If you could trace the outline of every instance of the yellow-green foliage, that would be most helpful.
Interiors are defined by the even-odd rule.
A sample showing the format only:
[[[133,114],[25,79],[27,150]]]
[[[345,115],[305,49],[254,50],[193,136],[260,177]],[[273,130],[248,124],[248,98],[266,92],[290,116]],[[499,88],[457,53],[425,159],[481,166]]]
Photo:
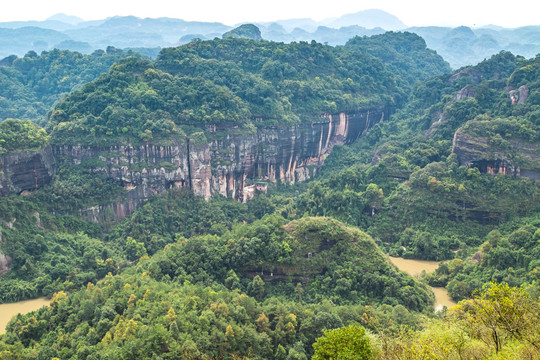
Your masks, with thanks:
[[[335,359],[344,360],[354,359],[361,360],[373,359],[369,340],[365,335],[365,330],[362,326],[350,326],[324,332],[324,336],[317,339],[313,346],[315,350],[312,360],[331,360]]]
[[[0,155],[5,153],[39,148],[47,143],[49,138],[44,129],[34,124],[29,120],[8,119],[5,121],[0,123]]]
[[[426,323],[424,330],[402,334],[398,336],[390,337],[380,333],[381,341],[385,346],[383,351],[377,358],[386,360],[395,359],[432,359],[449,360],[480,359],[540,359],[540,299],[532,297],[524,288],[510,287],[506,284],[489,283],[470,300],[463,301],[452,309],[442,320],[432,320]]]

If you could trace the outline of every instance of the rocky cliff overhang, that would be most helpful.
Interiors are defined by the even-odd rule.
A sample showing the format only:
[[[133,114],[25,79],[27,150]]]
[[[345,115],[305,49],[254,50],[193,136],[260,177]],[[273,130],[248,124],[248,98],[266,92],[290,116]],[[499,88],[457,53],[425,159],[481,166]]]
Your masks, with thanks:
[[[0,194],[5,195],[38,189],[51,181],[55,173],[56,166],[51,146],[47,146],[42,149],[35,151],[25,151],[3,155],[0,156]]]
[[[488,138],[473,136],[462,131],[462,129],[458,129],[454,136],[452,152],[456,154],[460,164],[470,168],[478,168],[482,173],[510,175],[527,177],[533,180],[540,180],[540,157],[538,144],[530,143],[523,140],[516,139],[508,141],[509,147],[503,148],[490,144]]]

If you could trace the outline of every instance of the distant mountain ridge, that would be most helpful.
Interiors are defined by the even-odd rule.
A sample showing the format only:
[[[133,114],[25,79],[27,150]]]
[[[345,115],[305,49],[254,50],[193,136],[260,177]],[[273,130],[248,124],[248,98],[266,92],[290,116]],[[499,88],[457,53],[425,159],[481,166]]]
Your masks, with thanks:
[[[339,28],[349,26],[358,25],[370,29],[379,27],[388,30],[401,30],[408,27],[399,19],[397,17],[379,9],[370,9],[351,14],[346,14],[328,24],[329,27]]]
[[[431,26],[417,27],[408,27],[399,19],[393,15],[379,9],[371,9],[319,21],[307,18],[277,20],[273,22],[264,22],[254,23],[259,29],[263,39],[287,43],[295,41],[315,41],[332,45],[342,45],[355,36],[369,36],[381,34],[387,31],[407,31],[415,33],[423,37],[429,47],[441,54],[454,68],[475,64],[503,50],[530,58],[540,52],[540,26],[529,26],[512,29],[503,28],[493,25],[480,28],[459,27],[455,28]],[[95,21],[84,21],[80,18],[63,14],[56,14],[43,21],[20,21],[0,23],[0,59],[13,54],[20,56],[31,50],[38,52],[58,48],[90,53],[97,49],[105,49],[108,45],[120,48],[161,48],[182,45],[195,39],[208,40],[222,37],[224,33],[231,31],[233,27],[220,23],[200,22],[169,18],[141,18],[134,16],[117,16]]]

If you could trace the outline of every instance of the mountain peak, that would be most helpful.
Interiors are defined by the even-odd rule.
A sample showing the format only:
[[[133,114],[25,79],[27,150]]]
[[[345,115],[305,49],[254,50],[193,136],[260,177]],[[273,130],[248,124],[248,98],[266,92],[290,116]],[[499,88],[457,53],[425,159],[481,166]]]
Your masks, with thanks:
[[[258,40],[262,39],[260,31],[258,27],[252,24],[243,24],[223,34],[223,39],[230,38],[247,38],[251,39]]]
[[[398,17],[379,9],[369,9],[356,12],[357,13],[346,14],[336,19],[329,20],[328,26],[338,28],[349,26],[356,25],[369,29],[380,27],[386,30],[399,30],[404,29],[407,27]]]
[[[57,21],[73,25],[77,25],[79,23],[83,22],[84,20],[78,17],[70,15],[67,15],[63,13],[58,13],[46,19],[48,20]]]

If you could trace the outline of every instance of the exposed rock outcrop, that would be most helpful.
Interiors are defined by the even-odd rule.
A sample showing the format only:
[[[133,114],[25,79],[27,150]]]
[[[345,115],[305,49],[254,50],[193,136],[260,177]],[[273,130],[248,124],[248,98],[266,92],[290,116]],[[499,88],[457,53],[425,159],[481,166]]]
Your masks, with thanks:
[[[55,160],[50,146],[47,146],[38,151],[25,151],[17,153],[2,155],[0,157],[0,195],[7,195],[11,193],[19,193],[37,189],[50,182],[54,176],[55,170]]]
[[[101,147],[64,145],[53,147],[54,154],[59,162],[67,162],[86,167],[95,174],[100,174],[117,181],[127,190],[125,195],[112,204],[95,206],[82,210],[83,217],[95,221],[101,220],[107,214],[114,214],[114,220],[119,220],[128,215],[154,195],[173,187],[188,186],[189,177],[188,154],[186,139],[177,139],[173,145],[165,146],[150,145],[132,146],[121,146]]]
[[[452,75],[448,80],[452,83],[462,78],[469,78],[472,82],[477,83],[481,81],[483,77],[482,73],[476,69],[472,67],[468,67]]]
[[[128,192],[114,204],[93,207],[83,210],[83,216],[94,221],[102,219],[105,213],[114,214],[114,219],[118,220],[129,214],[155,194],[174,187],[189,187],[198,195],[208,198],[217,193],[243,201],[249,200],[263,185],[256,185],[257,181],[292,183],[305,180],[315,175],[335,145],[351,143],[360,137],[375,124],[388,116],[388,109],[379,108],[324,116],[317,122],[289,127],[268,127],[249,132],[239,129],[215,126],[210,129],[212,138],[207,140],[202,132],[193,134],[187,139],[177,139],[173,145],[165,146],[152,145],[101,147],[79,146],[54,146],[54,154],[59,160],[82,165],[97,174],[101,174],[120,182]]]
[[[521,104],[525,104],[529,94],[529,90],[527,86],[526,85],[522,85],[516,90],[510,90],[509,92],[509,96],[513,105]]]
[[[464,100],[468,98],[474,98],[476,94],[476,90],[473,86],[467,85],[461,89],[454,95],[454,99],[455,101]]]
[[[498,174],[528,177],[534,180],[540,180],[540,157],[538,153],[538,145],[518,140],[509,141],[511,149],[503,149],[488,143],[488,138],[475,137],[462,131],[462,129],[458,129],[454,136],[452,152],[457,155],[459,163],[469,168],[477,168],[482,172],[494,175]]]
[[[0,275],[4,274],[10,271],[12,259],[7,255],[0,253]],[[3,239],[1,229],[0,230],[0,244],[2,243]]]
[[[8,256],[0,253],[0,275],[4,274],[10,271],[11,263],[12,259]]]
[[[97,205],[80,211],[82,216],[93,221],[109,220],[117,221],[130,214],[154,195],[174,187],[190,187],[195,194],[209,198],[217,193],[246,202],[258,192],[266,189],[264,182],[275,182],[292,183],[305,180],[315,175],[334,146],[351,143],[363,135],[374,125],[389,115],[387,108],[373,108],[337,114],[321,116],[319,121],[292,126],[263,127],[258,129],[239,129],[234,126],[218,124],[207,127],[206,136],[202,131],[185,138],[169,139],[170,145],[110,146],[85,146],[63,145],[48,146],[40,151],[5,155],[0,158],[0,194],[18,193],[39,188],[51,181],[54,175],[56,162],[73,164],[85,167],[90,172],[103,175],[118,182],[127,192],[111,204]]]

